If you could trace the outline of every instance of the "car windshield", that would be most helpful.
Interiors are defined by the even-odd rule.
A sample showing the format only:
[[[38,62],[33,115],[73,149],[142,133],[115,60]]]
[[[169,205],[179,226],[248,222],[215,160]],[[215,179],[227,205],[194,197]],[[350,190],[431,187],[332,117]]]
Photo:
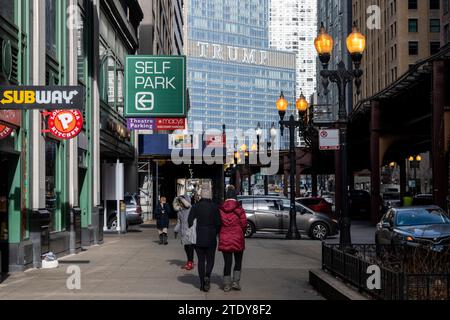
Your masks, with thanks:
[[[402,210],[397,214],[396,223],[399,226],[414,226],[421,225],[444,224],[450,224],[450,220],[445,214],[443,210],[439,209],[412,209],[410,210]]]
[[[134,197],[130,195],[126,195],[124,198],[124,202],[128,205],[136,205],[136,202],[134,198],[132,198]]]

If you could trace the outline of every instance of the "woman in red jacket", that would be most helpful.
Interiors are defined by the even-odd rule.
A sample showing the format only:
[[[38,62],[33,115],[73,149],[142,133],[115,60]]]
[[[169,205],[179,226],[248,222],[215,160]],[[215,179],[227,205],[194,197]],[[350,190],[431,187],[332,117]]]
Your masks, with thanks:
[[[234,187],[227,187],[226,200],[220,208],[220,212],[222,225],[219,236],[219,249],[223,254],[225,266],[224,267],[224,291],[228,292],[232,289],[237,290],[241,290],[240,283],[243,254],[245,247],[245,242],[244,235],[247,224],[246,213],[237,200],[237,196]],[[233,280],[231,277],[231,271],[233,259],[234,254],[235,265],[233,275]]]

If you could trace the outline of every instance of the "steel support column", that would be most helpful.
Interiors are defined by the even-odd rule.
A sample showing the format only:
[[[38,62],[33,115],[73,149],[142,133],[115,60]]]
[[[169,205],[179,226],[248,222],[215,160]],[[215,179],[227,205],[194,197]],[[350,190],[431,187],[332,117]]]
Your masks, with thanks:
[[[433,64],[433,116],[432,139],[432,152],[433,174],[433,187],[434,203],[442,208],[446,208],[447,177],[444,173],[446,172],[445,139],[444,118],[445,93],[444,89],[445,85],[445,62],[437,60]]]
[[[380,103],[377,101],[371,101],[371,134],[370,139],[371,161],[371,220],[374,225],[379,221],[380,217],[380,208],[381,204],[380,193],[380,182],[381,184],[380,175]]]

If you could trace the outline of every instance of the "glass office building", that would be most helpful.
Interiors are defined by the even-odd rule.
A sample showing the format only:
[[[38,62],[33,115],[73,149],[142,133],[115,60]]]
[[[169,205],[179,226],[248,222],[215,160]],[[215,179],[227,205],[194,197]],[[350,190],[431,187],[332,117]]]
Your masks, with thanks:
[[[224,123],[228,129],[255,129],[259,121],[264,128],[269,128],[273,122],[278,122],[279,118],[275,104],[282,90],[289,102],[294,102],[296,81],[295,54],[286,52],[276,51],[269,49],[268,28],[268,0],[251,0],[238,2],[226,0],[189,0],[187,4],[187,41],[185,51],[188,57],[188,85],[190,92],[190,109],[188,117],[189,126],[192,127],[194,121],[202,121],[204,129],[221,128]]]

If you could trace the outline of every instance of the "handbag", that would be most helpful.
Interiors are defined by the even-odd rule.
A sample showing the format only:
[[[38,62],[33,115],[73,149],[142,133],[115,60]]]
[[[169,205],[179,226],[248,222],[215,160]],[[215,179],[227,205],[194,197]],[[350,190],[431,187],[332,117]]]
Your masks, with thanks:
[[[194,219],[193,224],[192,226],[187,229],[186,236],[187,241],[192,245],[196,244],[197,234],[196,229],[197,223],[197,219]]]

